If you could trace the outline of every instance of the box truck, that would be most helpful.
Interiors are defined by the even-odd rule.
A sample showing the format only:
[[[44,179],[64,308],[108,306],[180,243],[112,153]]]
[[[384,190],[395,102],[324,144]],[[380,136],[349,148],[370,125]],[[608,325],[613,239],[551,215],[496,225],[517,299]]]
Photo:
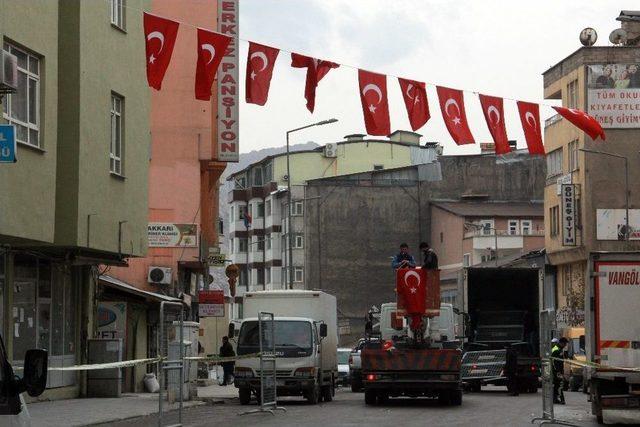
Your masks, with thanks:
[[[276,387],[278,396],[304,396],[312,405],[322,400],[326,402],[331,401],[335,393],[337,377],[337,319],[336,298],[322,291],[300,290],[280,290],[248,292],[243,297],[243,312],[245,317],[240,324],[240,330],[237,340],[237,354],[240,356],[259,352],[258,312],[274,313],[274,321],[276,364]],[[239,359],[235,365],[235,385],[238,389],[241,404],[248,404],[252,396],[260,394],[260,358]],[[234,329],[233,322],[230,326],[230,336]]]
[[[593,413],[599,422],[612,422],[640,424],[640,253],[592,253],[588,265],[590,285],[585,287],[586,301],[586,346],[587,360],[595,364],[585,370],[589,387]]]

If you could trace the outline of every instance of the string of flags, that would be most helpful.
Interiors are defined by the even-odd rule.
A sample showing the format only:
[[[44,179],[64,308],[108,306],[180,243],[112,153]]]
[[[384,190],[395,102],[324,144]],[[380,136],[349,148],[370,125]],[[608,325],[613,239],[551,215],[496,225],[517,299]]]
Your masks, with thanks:
[[[146,46],[147,79],[150,87],[161,90],[162,81],[170,62],[180,23],[145,12],[143,20]],[[388,97],[387,76],[358,68],[359,93],[367,134],[375,136],[388,136],[391,131]],[[231,37],[207,29],[197,28],[197,61],[194,92],[197,100],[211,100],[213,83],[219,66],[231,41]],[[267,103],[274,66],[281,49],[249,41],[246,75],[246,102],[262,106]],[[475,140],[469,127],[465,109],[464,95],[462,90],[440,86],[435,86],[442,116],[449,133],[457,145],[474,144]],[[415,132],[431,119],[426,90],[426,83],[408,79],[398,78],[399,83],[411,127]],[[313,114],[317,87],[321,80],[333,69],[338,68],[340,64],[291,52],[291,67],[306,69],[306,78],[304,94],[307,109]],[[479,99],[487,126],[494,141],[496,154],[505,154],[511,151],[506,131],[503,98],[479,94]],[[516,101],[519,115],[529,153],[533,155],[544,155],[545,151],[542,139],[542,130],[538,103]],[[551,107],[559,114],[592,138],[606,140],[605,132],[596,120],[582,110],[560,107]]]

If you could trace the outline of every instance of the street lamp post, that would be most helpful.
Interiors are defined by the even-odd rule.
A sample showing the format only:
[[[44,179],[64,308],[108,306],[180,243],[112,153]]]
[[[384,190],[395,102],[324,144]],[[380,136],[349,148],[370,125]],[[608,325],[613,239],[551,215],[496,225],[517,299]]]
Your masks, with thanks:
[[[287,233],[288,255],[288,261],[287,268],[289,269],[288,280],[288,288],[293,290],[292,245],[291,232],[292,228],[291,223],[291,212],[292,206],[291,183],[290,160],[290,134],[307,128],[329,124],[337,122],[338,120],[334,118],[325,120],[290,130],[286,132],[286,159],[287,181],[287,211],[288,209],[287,217]]]
[[[602,155],[623,159],[624,160],[625,178],[625,240],[628,241],[630,233],[629,224],[629,185],[628,162],[628,157],[612,153],[582,148],[578,150],[587,153],[597,154]]]

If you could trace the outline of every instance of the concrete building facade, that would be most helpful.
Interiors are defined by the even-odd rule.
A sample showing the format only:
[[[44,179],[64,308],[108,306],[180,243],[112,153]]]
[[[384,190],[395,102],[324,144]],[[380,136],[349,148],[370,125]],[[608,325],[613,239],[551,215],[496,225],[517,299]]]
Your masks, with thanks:
[[[640,172],[634,165],[639,160],[638,141],[640,134],[640,118],[635,114],[640,96],[640,83],[631,71],[640,65],[640,46],[636,45],[580,48],[543,73],[545,98],[563,101],[562,106],[584,110],[600,121],[606,133],[606,142],[595,141],[559,115],[548,118],[545,128],[545,144],[547,152],[547,175],[544,192],[546,238],[545,245],[550,263],[557,267],[557,299],[559,310],[558,321],[559,327],[584,325],[584,290],[588,280],[587,263],[590,253],[604,251],[640,251],[637,231],[640,227],[637,215],[640,204],[640,194],[637,183],[640,179]],[[567,233],[560,184],[575,184],[575,225],[569,229],[575,234],[575,240],[566,241]],[[640,34],[640,13],[630,20],[621,15],[621,19],[629,34]],[[626,190],[628,194],[630,214],[630,241],[625,241],[623,229],[625,224]],[[625,189],[625,158],[628,163],[629,187]],[[589,150],[609,153],[618,157],[581,150]]]
[[[305,196],[305,184],[312,179],[371,170],[381,170],[431,162],[438,156],[439,148],[436,143],[420,144],[420,135],[404,131],[395,131],[387,140],[367,139],[361,134],[345,136],[345,140],[312,150],[290,153],[290,164],[292,195],[292,222],[290,228],[287,223],[287,182],[286,155],[282,154],[268,157],[228,177],[236,186],[229,194],[229,244],[230,260],[241,267],[239,286],[240,291],[258,289],[279,289],[285,287],[288,281],[288,238],[292,241],[293,288],[306,289],[309,282],[305,271],[306,247],[307,243],[305,223],[307,205],[313,202]]]
[[[16,55],[18,62],[18,92],[3,97],[1,122],[15,125],[18,138],[17,163],[0,165],[0,287],[2,291],[2,335],[13,362],[19,366],[27,349],[36,347],[49,349],[49,367],[69,366],[87,361],[86,338],[95,336],[96,324],[95,291],[99,265],[122,264],[125,257],[142,255],[146,252],[147,172],[149,145],[149,95],[146,87],[142,22],[123,6],[115,10],[121,15],[115,16],[107,3],[72,1],[35,2],[27,7],[20,1],[0,2],[0,35],[3,51]],[[56,371],[50,373],[44,399],[76,396],[84,392],[82,372]],[[144,9],[148,3],[143,0],[133,0],[127,3],[133,8]]]
[[[440,265],[453,272],[461,267],[464,261],[465,245],[487,238],[483,236],[465,236],[464,222],[496,218],[497,228],[501,228],[502,219],[532,220],[532,230],[541,227],[540,210],[546,170],[543,158],[530,156],[522,149],[505,156],[489,154],[458,156],[440,156],[435,163],[310,180],[305,188],[305,198],[308,202],[305,217],[306,271],[309,288],[325,290],[338,298],[338,311],[341,324],[341,342],[348,343],[362,335],[365,315],[371,306],[395,300],[395,280],[390,261],[402,241],[408,243],[414,256],[419,260],[418,246],[421,241],[430,242],[440,255]],[[503,206],[505,211],[519,206],[526,207],[526,211],[511,212],[507,218],[496,214],[496,205]],[[455,298],[455,273],[450,285],[448,297]],[[452,206],[465,207],[465,212],[451,213]],[[529,249],[524,245],[516,250],[524,252]],[[529,238],[541,240],[537,235]],[[505,236],[504,242],[513,237]]]

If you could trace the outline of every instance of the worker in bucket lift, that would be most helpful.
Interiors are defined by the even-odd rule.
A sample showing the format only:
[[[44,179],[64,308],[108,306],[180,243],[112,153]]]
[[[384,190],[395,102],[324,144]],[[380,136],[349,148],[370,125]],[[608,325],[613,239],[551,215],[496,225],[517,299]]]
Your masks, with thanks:
[[[428,243],[424,242],[420,242],[419,248],[423,254],[423,263],[422,268],[429,270],[438,270],[438,258],[434,250],[430,247]]]
[[[566,337],[561,337],[556,344],[552,347],[551,356],[552,360],[551,361],[553,384],[553,395],[554,403],[559,404],[565,404],[564,394],[562,388],[564,363],[562,359],[564,358],[563,351],[569,341]]]
[[[400,246],[400,252],[394,256],[392,263],[392,267],[395,271],[400,268],[416,268],[416,263],[414,258],[409,252],[409,245],[403,242]]]

